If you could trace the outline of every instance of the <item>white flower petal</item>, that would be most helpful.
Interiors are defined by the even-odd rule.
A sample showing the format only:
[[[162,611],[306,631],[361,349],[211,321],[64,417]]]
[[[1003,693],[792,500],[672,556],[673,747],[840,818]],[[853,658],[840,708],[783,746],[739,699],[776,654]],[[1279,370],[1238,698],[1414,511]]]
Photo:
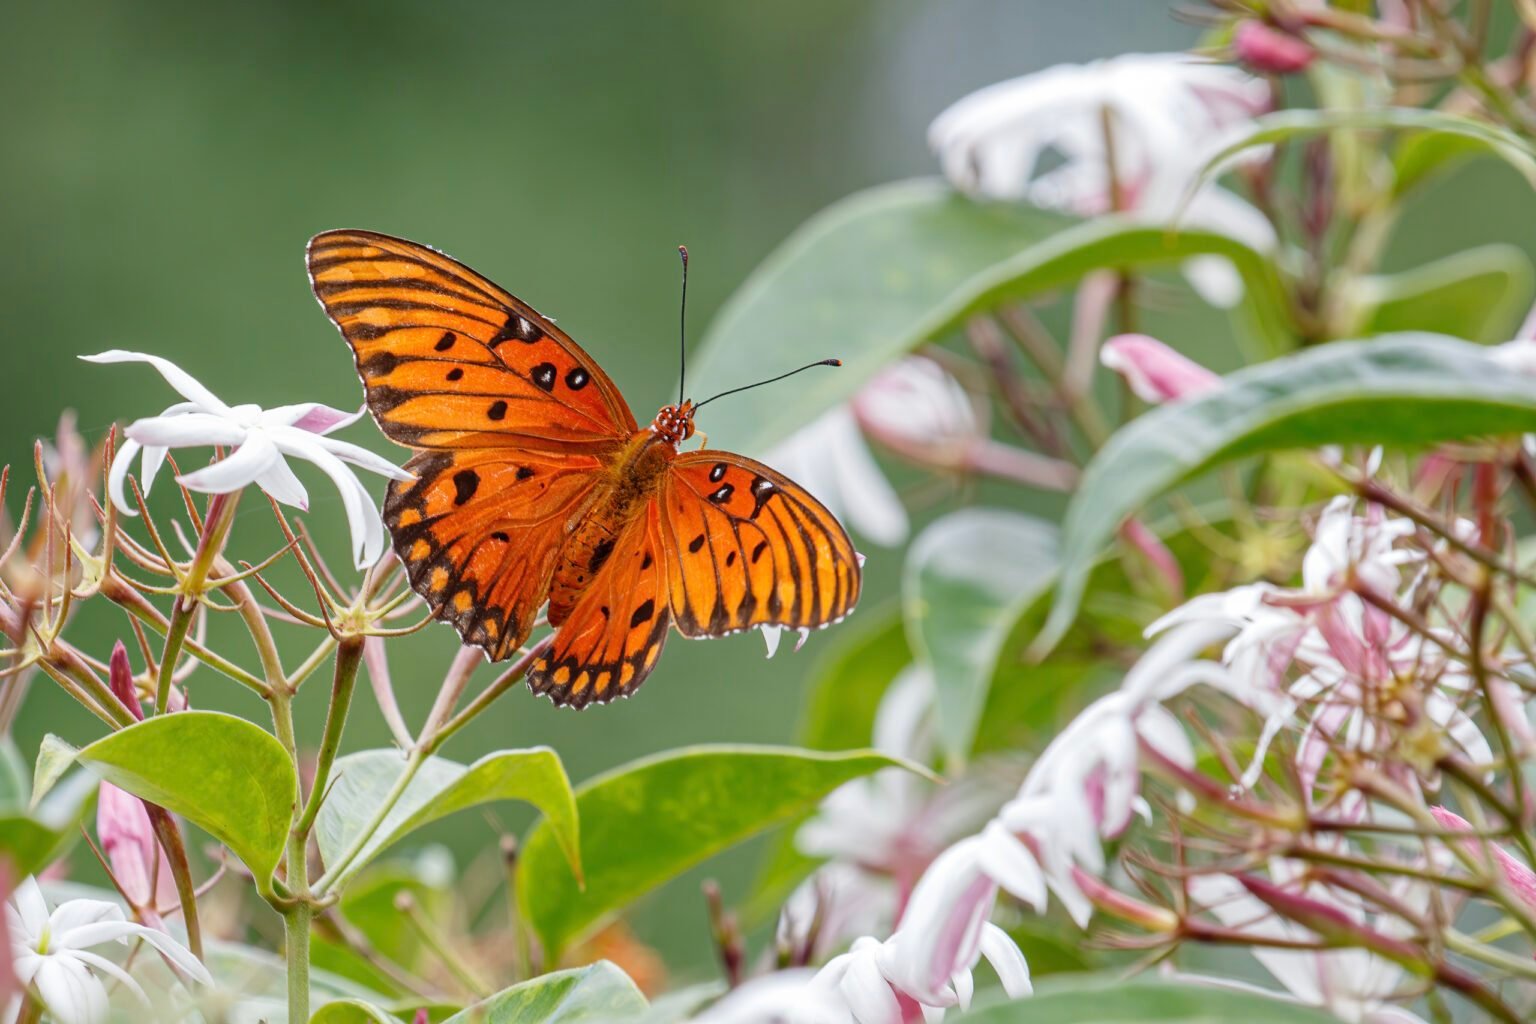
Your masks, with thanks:
[[[332,438],[325,438],[317,442],[325,449],[343,460],[393,480],[410,481],[416,479],[410,472],[398,466],[381,456],[357,445]]]
[[[1032,993],[1032,982],[1027,962],[1015,942],[997,925],[988,922],[982,926],[980,950],[996,973],[1005,991],[1010,998],[1019,998]]]
[[[193,377],[170,361],[157,356],[120,350],[111,350],[99,354],[79,357],[86,361],[96,363],[146,362],[154,366],[171,386],[186,399],[213,413],[228,414],[230,408]]]
[[[172,448],[194,446],[231,446],[243,443],[250,429],[221,416],[200,412],[173,416],[148,417],[131,423],[124,431],[128,437],[144,445],[159,445]]]
[[[995,819],[984,828],[977,849],[978,861],[983,871],[1012,896],[1033,908],[1037,915],[1046,912],[1047,892],[1043,870],[1027,846]]]
[[[107,485],[109,497],[113,503],[122,514],[128,516],[137,516],[138,512],[134,504],[129,502],[126,495],[126,477],[131,468],[132,459],[144,448],[139,443],[130,439],[124,439],[118,448],[108,472]]]
[[[144,1006],[149,1007],[148,997],[140,985],[121,967],[105,957],[87,950],[72,950],[69,956],[111,976],[118,981]]]
[[[41,889],[34,877],[28,876],[17,885],[13,898],[13,903],[19,914],[28,937],[35,940],[49,924],[49,911]]]
[[[838,987],[859,1024],[901,1024],[902,1014],[897,997],[881,973],[872,955],[859,955],[863,950],[855,953]]]
[[[259,419],[263,425],[287,426],[319,435],[328,434],[354,423],[366,413],[366,405],[350,413],[319,403],[312,402],[275,407],[261,412]]]
[[[307,511],[309,507],[307,492],[303,485],[284,459],[279,457],[268,469],[256,476],[255,481],[262,490],[281,503]]]
[[[83,963],[68,957],[50,956],[45,958],[34,978],[33,983],[44,1005],[57,1024],[104,1024],[108,1014],[108,1003],[103,985]]]
[[[76,899],[58,905],[50,916],[49,927],[56,944],[73,947],[76,943],[70,938],[75,929],[96,925],[105,922],[125,922],[125,915],[117,904],[105,901],[88,899]]]
[[[243,489],[271,470],[282,458],[277,448],[262,430],[254,430],[249,432],[244,442],[218,462],[204,468],[178,476],[177,481],[188,489],[202,493],[228,494]]]
[[[187,949],[170,936],[159,930],[145,927],[138,932],[138,936],[152,946],[192,979],[207,986],[213,984],[213,979],[208,969]]]
[[[355,563],[359,569],[373,565],[384,552],[383,528],[371,496],[354,473],[313,436],[294,431],[281,431],[276,439],[283,453],[311,461],[332,479],[340,493],[350,529]]]

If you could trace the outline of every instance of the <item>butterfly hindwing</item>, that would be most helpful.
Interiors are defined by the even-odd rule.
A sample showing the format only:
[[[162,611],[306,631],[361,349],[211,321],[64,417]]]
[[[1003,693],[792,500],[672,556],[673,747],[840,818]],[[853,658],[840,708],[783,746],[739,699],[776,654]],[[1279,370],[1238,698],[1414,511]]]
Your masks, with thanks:
[[[666,575],[658,505],[650,499],[639,514],[623,524],[614,540],[613,550],[554,633],[552,645],[529,669],[527,679],[533,692],[547,694],[556,704],[583,707],[590,703],[603,703],[632,693],[653,670],[669,631],[670,617],[665,584]]]
[[[668,562],[669,599],[677,629],[688,637],[714,636],[763,625],[813,629],[841,619],[857,602],[861,584],[859,561],[851,541],[835,517],[803,488],[768,466],[724,451],[701,450],[679,455],[671,464],[662,486],[663,540]]]
[[[548,319],[485,278],[436,250],[405,240],[366,231],[343,230],[317,234],[308,247],[308,268],[316,297],[352,347],[371,411],[389,438],[421,449],[607,441],[623,438],[638,427],[618,388],[586,353]]]
[[[492,448],[418,453],[405,465],[418,479],[391,484],[383,514],[414,589],[426,599],[435,616],[452,622],[465,642],[483,647],[493,661],[507,657],[527,639],[539,608],[545,601],[568,525],[584,512],[599,481],[600,460],[587,454],[558,454]]]

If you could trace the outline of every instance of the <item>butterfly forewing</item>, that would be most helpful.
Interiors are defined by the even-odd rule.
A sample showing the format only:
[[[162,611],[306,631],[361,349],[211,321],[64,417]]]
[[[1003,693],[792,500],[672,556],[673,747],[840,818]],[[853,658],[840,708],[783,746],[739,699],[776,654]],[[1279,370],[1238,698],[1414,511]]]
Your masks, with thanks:
[[[401,444],[427,448],[615,441],[636,430],[636,421],[615,385],[588,355],[549,320],[496,285],[436,250],[389,236],[360,231],[333,231],[316,236],[309,245],[308,266],[314,293],[352,347],[372,412],[386,434]]]
[[[728,452],[704,450],[679,455],[672,463],[663,486],[663,543],[667,552],[669,596],[676,626],[686,636],[714,636],[763,624],[812,629],[839,620],[851,610],[859,596],[861,577],[857,554],[837,519],[801,487],[761,463]]]

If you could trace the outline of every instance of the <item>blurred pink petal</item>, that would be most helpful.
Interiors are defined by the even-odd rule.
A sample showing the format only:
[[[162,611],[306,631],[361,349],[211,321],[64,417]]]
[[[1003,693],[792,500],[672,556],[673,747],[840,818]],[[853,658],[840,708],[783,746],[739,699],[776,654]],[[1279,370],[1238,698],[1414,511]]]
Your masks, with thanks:
[[[1154,404],[1207,392],[1220,386],[1221,378],[1211,371],[1190,360],[1156,339],[1141,334],[1122,334],[1106,341],[1101,350],[1100,358],[1103,365],[1122,375],[1133,392],[1141,399]]]
[[[1316,51],[1303,40],[1257,20],[1247,20],[1237,26],[1233,39],[1234,52],[1241,62],[1259,72],[1284,75],[1296,73],[1306,69],[1316,57]]]

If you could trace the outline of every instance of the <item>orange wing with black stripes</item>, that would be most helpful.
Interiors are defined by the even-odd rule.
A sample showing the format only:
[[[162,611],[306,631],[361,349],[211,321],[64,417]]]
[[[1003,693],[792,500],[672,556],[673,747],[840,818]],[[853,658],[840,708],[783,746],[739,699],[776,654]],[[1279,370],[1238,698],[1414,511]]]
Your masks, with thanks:
[[[374,232],[345,230],[320,233],[308,244],[307,263],[314,294],[352,348],[372,413],[387,437],[416,448],[453,448],[609,442],[624,438],[638,427],[618,388],[588,355],[553,322],[479,274],[432,248]]]
[[[755,627],[819,628],[842,619],[857,603],[861,585],[860,560],[839,521],[802,487],[765,465],[729,452],[702,450],[679,455],[671,464],[661,489],[663,540],[668,571],[668,599],[676,628],[689,637],[719,636]]]
[[[551,648],[531,666],[527,678],[534,692],[548,695],[555,703],[580,707],[628,696],[644,681],[656,664],[669,631],[671,619],[666,590],[666,573],[660,506],[653,499],[619,531],[610,555],[557,629]]]

